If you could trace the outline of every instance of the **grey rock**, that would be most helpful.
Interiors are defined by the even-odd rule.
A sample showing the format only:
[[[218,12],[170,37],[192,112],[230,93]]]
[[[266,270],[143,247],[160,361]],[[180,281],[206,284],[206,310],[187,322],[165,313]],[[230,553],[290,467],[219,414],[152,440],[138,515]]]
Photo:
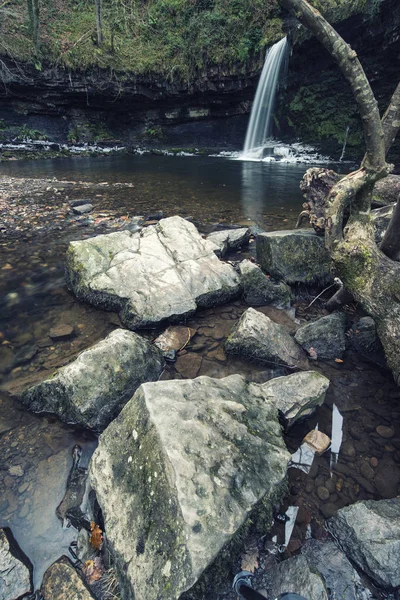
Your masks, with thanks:
[[[371,211],[371,216],[375,231],[375,241],[378,245],[382,242],[383,238],[393,214],[395,204],[391,204]]]
[[[87,204],[79,205],[72,208],[74,214],[81,215],[91,212],[93,209],[93,205],[89,203]]]
[[[282,279],[287,283],[291,284],[298,283],[323,285],[331,281],[332,277],[331,271],[332,263],[329,255],[324,245],[324,239],[318,236],[313,230],[307,229],[303,230],[294,230],[269,232],[258,235],[256,240],[257,258],[262,270],[278,280]]]
[[[400,550],[400,497],[395,499],[375,501],[371,500],[358,502],[350,506],[341,509],[328,521],[327,526],[329,530],[338,541],[341,547],[348,557],[378,585],[387,588],[398,588],[400,584],[399,556]]]
[[[49,412],[57,414],[60,419],[68,423],[77,423],[97,431],[103,430],[132,396],[141,383],[158,379],[165,365],[159,350],[137,334],[126,330],[117,329],[104,339],[80,354],[76,360],[57,371],[55,375],[25,391],[21,397],[22,402],[33,412]]]
[[[311,348],[315,351],[317,359],[327,359],[342,358],[346,345],[345,328],[346,330],[346,315],[343,313],[336,312],[320,318],[299,328],[295,335],[295,340],[309,353]],[[314,355],[312,351],[311,355]]]
[[[79,298],[102,308],[119,311],[122,322],[132,329],[149,326],[166,319],[176,320],[192,313],[199,307],[205,307],[226,302],[239,294],[240,290],[239,278],[232,266],[220,261],[215,254],[216,244],[202,238],[193,224],[180,217],[176,216],[160,220],[157,225],[147,227],[139,233],[133,234],[127,231],[113,233],[71,243],[67,252],[67,276],[70,287]]]
[[[16,543],[6,533],[4,529],[0,529],[0,596],[1,600],[16,600],[22,596],[32,591],[31,578],[30,569],[20,560],[16,556],[17,552],[13,552],[12,546]]]
[[[284,418],[287,429],[300,419],[310,416],[318,406],[322,405],[325,399],[326,392],[329,386],[329,381],[326,377],[315,371],[298,372],[288,376],[275,378],[262,385],[262,389],[268,397],[268,401],[272,402],[278,409]]]
[[[207,237],[207,239],[215,244],[220,249],[216,251],[217,256],[224,257],[228,251],[236,250],[244,246],[248,245],[251,232],[249,228],[241,228],[237,229],[225,230],[210,233]]]
[[[372,201],[374,202],[387,204],[391,203],[395,203],[398,199],[400,194],[400,176],[391,174],[380,180],[376,183],[373,190],[373,194]]]
[[[79,206],[91,204],[91,200],[89,199],[77,199],[69,202],[69,205],[74,208]]]
[[[202,377],[192,380],[163,381],[143,384],[117,418],[101,436],[89,468],[89,476],[103,514],[107,538],[113,553],[120,581],[122,600],[153,600],[176,600],[182,592],[190,588],[223,548],[225,557],[228,543],[248,518],[254,518],[253,508],[260,507],[261,498],[267,523],[272,516],[272,504],[281,497],[289,456],[282,438],[276,409],[268,403],[261,386],[249,383],[238,374],[222,379]]]
[[[319,574],[312,572],[305,556],[300,555],[285,560],[274,567],[269,574],[271,582],[269,589],[268,588],[269,596],[267,597],[275,598],[281,594],[287,592],[297,593],[305,598],[312,600],[328,600],[328,595],[322,578]]]
[[[354,323],[347,333],[347,339],[349,347],[362,355],[369,360],[386,367],[386,360],[383,348],[377,334],[375,321],[371,317],[367,316],[368,317],[362,317],[358,322]]]
[[[239,265],[239,269],[244,299],[247,304],[254,305],[266,305],[273,304],[279,307],[286,308],[290,306],[291,296],[291,290],[289,286],[283,282],[277,283],[274,282],[264,274],[260,267],[249,260],[244,260]]]
[[[76,571],[67,559],[64,557],[49,567],[45,573],[40,592],[45,600],[64,600],[68,599],[75,600],[93,600],[94,598],[79,576]]]
[[[301,348],[293,339],[283,326],[275,323],[271,319],[265,315],[252,308],[248,308],[243,314],[239,320],[232,329],[231,333],[225,343],[225,349],[227,353],[242,355],[249,359],[257,360],[261,362],[272,363],[291,367],[304,365],[306,361],[305,356]]]
[[[326,588],[330,590],[329,598],[344,600],[366,600],[371,597],[370,593],[362,584],[359,575],[345,555],[338,547],[332,539],[328,539],[321,541],[314,539],[307,540],[302,549],[302,555],[306,557],[310,569],[321,576],[325,584]]]

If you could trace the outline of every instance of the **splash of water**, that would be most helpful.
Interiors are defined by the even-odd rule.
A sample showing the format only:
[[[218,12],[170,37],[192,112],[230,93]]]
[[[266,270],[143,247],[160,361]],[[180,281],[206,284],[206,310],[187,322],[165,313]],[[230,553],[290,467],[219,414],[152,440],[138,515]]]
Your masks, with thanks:
[[[285,37],[272,46],[268,52],[258,85],[251,113],[244,146],[243,154],[252,158],[261,158],[264,144],[270,134],[272,116],[279,77],[288,54],[288,45],[287,38]]]

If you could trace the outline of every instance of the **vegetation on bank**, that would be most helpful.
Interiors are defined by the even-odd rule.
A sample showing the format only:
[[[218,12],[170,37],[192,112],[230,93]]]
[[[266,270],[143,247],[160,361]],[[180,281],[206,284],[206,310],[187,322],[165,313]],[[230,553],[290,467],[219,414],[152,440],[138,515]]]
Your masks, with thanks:
[[[138,74],[156,74],[189,82],[213,69],[228,73],[246,71],[255,60],[262,60],[265,49],[283,36],[283,24],[278,0],[0,0],[0,54],[20,62],[34,64],[39,71],[45,63],[73,69],[85,70],[94,67]],[[372,13],[382,0],[320,0],[314,4],[333,20],[343,19],[357,12]]]

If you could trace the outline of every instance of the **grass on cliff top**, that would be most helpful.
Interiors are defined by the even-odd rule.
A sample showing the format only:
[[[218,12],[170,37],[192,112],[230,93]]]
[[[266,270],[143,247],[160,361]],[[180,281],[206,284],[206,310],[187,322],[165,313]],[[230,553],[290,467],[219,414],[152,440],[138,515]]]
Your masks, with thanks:
[[[39,71],[42,64],[48,63],[76,70],[85,70],[94,66],[118,72],[132,72],[136,74],[156,74],[171,79],[180,79],[189,83],[214,70],[220,75],[244,72],[251,65],[262,64],[265,49],[283,36],[281,14],[278,0],[103,0],[103,24],[104,42],[100,48],[97,43],[94,0],[40,0],[39,35],[40,45],[37,52],[33,45],[26,0],[0,0],[0,55],[11,57],[14,61],[35,64]],[[334,20],[345,18],[355,12],[366,11],[366,5],[378,3],[382,0],[315,0],[314,4]]]

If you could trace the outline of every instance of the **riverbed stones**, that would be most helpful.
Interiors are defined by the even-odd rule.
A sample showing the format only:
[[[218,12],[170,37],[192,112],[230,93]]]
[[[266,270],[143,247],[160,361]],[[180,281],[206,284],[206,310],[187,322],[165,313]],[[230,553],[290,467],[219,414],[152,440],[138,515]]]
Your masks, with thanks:
[[[66,600],[67,598],[72,600],[94,600],[94,596],[90,592],[66,557],[64,557],[49,567],[45,573],[42,585],[40,590],[44,600]]]
[[[303,230],[290,230],[269,232],[258,235],[256,241],[257,259],[264,272],[279,280],[283,280],[290,284],[314,284],[323,285],[329,282],[332,278],[331,270],[332,264],[329,254],[324,245],[324,239],[310,229]]]
[[[287,376],[274,378],[262,385],[264,391],[268,397],[268,401],[274,403],[283,417],[287,429],[290,428],[294,423],[303,418],[308,417],[315,411],[318,406],[322,405],[325,399],[326,392],[329,386],[329,380],[324,376],[314,371],[305,371],[291,374]]]
[[[275,323],[267,316],[252,308],[248,308],[243,314],[233,328],[225,344],[225,349],[227,353],[240,355],[252,360],[292,367],[304,365],[306,361],[305,356],[301,348],[293,339],[283,326]]]
[[[400,498],[392,499],[376,501],[372,500],[362,501],[339,510],[333,518],[327,524],[329,531],[333,534],[348,557],[354,563],[363,571],[379,586],[386,588],[400,588],[399,554],[400,550]]]
[[[0,596],[1,600],[16,600],[22,596],[32,591],[30,568],[17,558],[16,543],[6,530],[0,528]]]
[[[238,374],[222,379],[202,377],[192,380],[177,380],[143,384],[117,418],[101,436],[90,465],[90,480],[103,514],[106,533],[113,553],[121,587],[121,600],[157,600],[174,600],[193,585],[206,568],[252,514],[261,501],[268,517],[272,515],[272,504],[280,498],[290,456],[283,442],[276,408],[269,403],[261,386],[249,383]]]
[[[246,259],[239,264],[239,270],[241,278],[241,283],[243,290],[243,296],[246,303],[253,306],[274,304],[279,307],[286,308],[290,306],[291,296],[291,290],[289,286],[283,282],[277,283],[273,281],[267,276],[263,272],[259,266]]]
[[[132,233],[128,231],[117,232],[71,243],[67,252],[67,277],[70,287],[77,297],[105,309],[119,311],[122,322],[131,329],[146,327],[167,319],[176,320],[193,313],[197,307],[205,307],[225,303],[238,295],[240,291],[239,277],[232,266],[219,260],[215,253],[216,245],[210,241],[202,238],[193,224],[177,215],[159,221],[156,225],[148,227],[139,233]]]
[[[327,435],[322,432],[318,430],[314,429],[307,433],[302,442],[306,444],[318,455],[323,454],[328,448],[332,440]]]
[[[295,340],[313,357],[320,359],[329,359],[342,358],[346,345],[345,328],[346,330],[346,315],[343,313],[336,312],[320,318],[316,321],[307,324],[299,328],[295,335]]]
[[[76,360],[60,369],[51,377],[25,391],[21,397],[22,402],[33,412],[48,412],[57,414],[60,419],[68,423],[77,423],[96,431],[102,431],[132,396],[142,382],[158,380],[164,367],[164,361],[160,351],[136,333],[125,330],[117,329],[111,333],[103,340],[81,353]]]
[[[251,232],[249,228],[240,228],[236,229],[233,229],[213,232],[208,235],[207,239],[214,243],[219,249],[215,251],[217,256],[224,257],[227,252],[237,250],[244,246],[248,245]]]

